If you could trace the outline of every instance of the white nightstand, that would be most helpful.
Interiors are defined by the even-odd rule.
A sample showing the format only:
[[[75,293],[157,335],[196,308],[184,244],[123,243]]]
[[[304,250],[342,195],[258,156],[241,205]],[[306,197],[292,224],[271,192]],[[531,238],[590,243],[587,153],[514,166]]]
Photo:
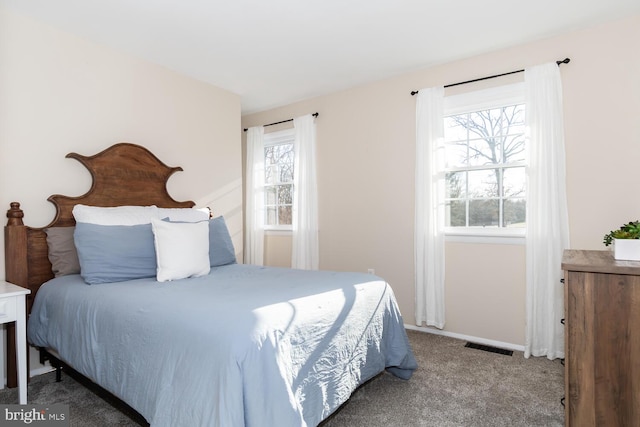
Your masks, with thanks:
[[[26,334],[26,314],[25,303],[26,295],[32,292],[28,289],[4,281],[0,281],[0,324],[15,321],[16,358],[18,372],[19,404],[27,404],[27,357]]]

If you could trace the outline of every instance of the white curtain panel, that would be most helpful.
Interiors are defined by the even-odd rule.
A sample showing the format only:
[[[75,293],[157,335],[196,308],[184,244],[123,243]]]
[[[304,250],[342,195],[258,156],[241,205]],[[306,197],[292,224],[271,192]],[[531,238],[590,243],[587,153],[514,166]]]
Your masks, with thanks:
[[[525,356],[545,356],[551,360],[564,357],[564,326],[560,323],[564,313],[561,262],[563,251],[569,247],[569,236],[568,213],[566,198],[565,159],[561,78],[558,65],[554,62],[525,69],[526,118],[529,135],[529,151],[526,256],[526,308],[527,322],[526,329]]]
[[[292,228],[292,268],[298,269],[317,270],[319,266],[318,215],[318,202],[316,164],[316,127],[314,117],[310,114],[294,119],[295,137],[295,157],[293,211]]]
[[[263,265],[264,261],[264,161],[264,128],[261,126],[248,128],[247,133],[246,184],[246,193],[245,210],[246,214],[245,223],[244,264]]]
[[[444,87],[421,89],[418,94],[416,113],[416,145],[415,222],[414,252],[415,262],[416,322],[417,326],[424,324],[442,329],[445,323],[445,303],[444,296],[445,266],[444,241],[444,156],[442,143],[444,138],[443,121]]]

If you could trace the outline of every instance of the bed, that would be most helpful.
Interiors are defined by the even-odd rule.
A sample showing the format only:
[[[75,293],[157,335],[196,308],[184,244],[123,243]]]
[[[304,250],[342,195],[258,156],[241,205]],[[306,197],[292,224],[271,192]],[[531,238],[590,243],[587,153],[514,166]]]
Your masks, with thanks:
[[[364,273],[298,270],[237,264],[223,217],[191,220],[194,203],[174,201],[165,189],[168,178],[182,168],[168,167],[143,147],[121,142],[91,157],[69,154],[88,168],[94,181],[88,193],[80,197],[50,196],[57,213],[51,224],[42,228],[25,227],[19,203],[11,203],[5,234],[7,281],[32,289],[32,296],[27,302],[29,343],[39,348],[45,358],[70,367],[126,403],[154,426],[316,426],[337,410],[358,386],[385,371],[407,380],[417,367],[391,287],[383,279]],[[87,223],[84,217],[113,212],[108,208],[152,212],[153,219],[136,224]],[[60,231],[68,239],[72,235],[80,266],[79,272],[60,262]],[[198,264],[195,270],[184,270],[189,264]],[[155,258],[152,274],[147,262]]]

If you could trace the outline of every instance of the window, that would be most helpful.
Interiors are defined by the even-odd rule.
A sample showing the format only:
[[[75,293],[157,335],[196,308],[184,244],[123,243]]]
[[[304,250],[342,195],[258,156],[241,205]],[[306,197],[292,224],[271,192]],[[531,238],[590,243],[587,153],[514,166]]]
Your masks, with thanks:
[[[291,230],[292,222],[293,189],[294,173],[294,140],[295,136],[294,129],[288,129],[281,131],[264,134],[265,174],[265,198],[264,202],[265,214],[265,228],[275,230]]]
[[[445,100],[444,128],[446,229],[449,234],[511,235],[523,235],[526,223],[526,176],[527,154],[525,134],[525,109],[522,85],[511,85],[504,87],[455,96]]]

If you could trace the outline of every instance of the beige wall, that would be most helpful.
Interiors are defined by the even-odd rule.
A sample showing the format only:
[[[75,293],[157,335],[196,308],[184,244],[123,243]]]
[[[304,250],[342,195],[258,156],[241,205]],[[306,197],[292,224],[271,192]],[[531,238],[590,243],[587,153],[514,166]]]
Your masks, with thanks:
[[[640,204],[634,186],[640,179],[637,151],[640,141],[640,54],[637,45],[640,35],[640,15],[624,20],[427,69],[322,97],[243,117],[241,126],[246,127],[268,123],[317,111],[321,115],[317,118],[320,237],[320,264],[323,269],[365,271],[372,267],[393,286],[406,323],[414,323],[413,247],[415,99],[408,94],[411,90],[457,82],[570,57],[572,63],[560,66],[563,80],[571,243],[572,248],[603,249],[601,236],[622,223],[640,217]],[[525,253],[523,245],[447,243],[446,332],[519,345],[524,345],[525,309]],[[266,260],[287,260],[289,248],[279,236],[266,240]]]
[[[210,205],[217,214],[225,214],[238,252],[242,251],[240,97],[229,92],[178,74],[164,68],[84,40],[4,9],[0,9],[0,209],[4,211],[11,201],[20,201],[25,212],[25,224],[33,226],[46,226],[54,217],[54,208],[46,199],[50,194],[82,195],[91,185],[89,174],[79,162],[64,157],[69,152],[92,155],[117,142],[130,142],[145,146],[170,166],[182,166],[184,170],[173,175],[168,184],[170,194],[177,200],[194,200],[199,205]],[[4,251],[0,247],[0,275],[4,276]]]
[[[177,200],[194,200],[199,206],[211,206],[216,214],[225,214],[238,254],[242,252],[242,219],[240,119],[240,99],[237,95],[180,75],[163,68],[86,41],[0,8],[0,210],[8,209],[10,201],[19,201],[25,211],[25,224],[39,227],[47,225],[54,217],[54,207],[46,200],[51,194],[82,195],[91,185],[89,173],[78,161],[64,158],[69,151],[90,156],[117,142],[130,142],[145,146],[169,166],[182,166],[184,170],[173,175],[168,182],[169,193]],[[36,352],[31,351],[31,369],[34,374],[46,369],[39,364]],[[3,338],[0,342],[0,376],[5,367]],[[4,247],[0,244],[0,277],[4,277]]]

